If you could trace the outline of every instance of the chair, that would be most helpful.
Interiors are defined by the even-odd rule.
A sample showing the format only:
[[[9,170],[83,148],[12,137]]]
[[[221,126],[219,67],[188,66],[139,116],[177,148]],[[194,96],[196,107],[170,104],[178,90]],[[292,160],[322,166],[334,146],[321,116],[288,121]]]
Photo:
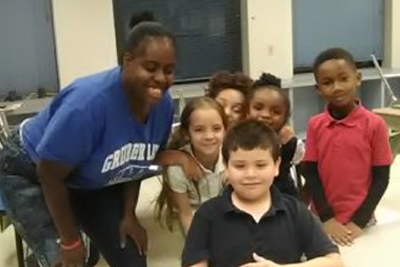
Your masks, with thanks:
[[[0,154],[4,147],[4,145],[3,144],[8,137],[10,133],[10,129],[5,113],[2,111],[0,111]],[[15,241],[17,256],[18,263],[18,267],[25,267],[24,252],[24,247],[22,239],[14,227],[15,237]],[[4,229],[8,227],[8,222],[5,222],[6,215],[4,206],[0,196],[0,207],[1,231],[6,230]]]
[[[17,255],[18,267],[24,267],[29,266],[28,262],[32,261],[31,252],[28,246],[25,244],[14,227],[15,237],[16,251]],[[91,267],[96,265],[99,260],[100,255],[98,250],[92,245],[89,238],[84,234],[82,234],[83,239],[87,252],[88,256],[86,260],[85,267]],[[6,116],[4,112],[0,110],[0,154],[4,147],[4,143],[10,135],[10,127]],[[0,196],[0,215],[1,231],[5,230],[9,225],[9,223],[5,224],[3,223],[3,219],[6,218],[6,213]],[[36,261],[34,257],[33,261]]]

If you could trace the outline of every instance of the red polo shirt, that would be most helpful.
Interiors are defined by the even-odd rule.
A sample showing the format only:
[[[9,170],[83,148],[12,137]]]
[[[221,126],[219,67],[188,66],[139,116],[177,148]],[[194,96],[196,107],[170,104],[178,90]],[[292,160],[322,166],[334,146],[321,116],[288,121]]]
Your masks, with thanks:
[[[372,178],[372,167],[388,165],[392,164],[392,157],[389,144],[388,133],[387,127],[382,118],[366,109],[360,103],[345,119],[337,120],[331,116],[327,110],[323,113],[314,116],[309,120],[306,139],[306,150],[304,161],[317,162],[319,175],[321,180],[328,203],[332,208],[335,215],[335,219],[344,224],[348,223],[353,215],[363,202],[368,193]]]

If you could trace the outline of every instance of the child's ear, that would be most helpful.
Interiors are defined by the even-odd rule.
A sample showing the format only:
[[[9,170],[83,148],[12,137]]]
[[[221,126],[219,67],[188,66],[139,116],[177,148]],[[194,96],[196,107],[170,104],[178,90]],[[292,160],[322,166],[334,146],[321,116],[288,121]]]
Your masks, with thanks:
[[[362,74],[359,72],[358,71],[356,75],[357,83],[357,87],[360,87],[362,82]]]
[[[225,162],[225,160],[223,160],[224,168],[224,173],[225,177],[228,177],[228,162]]]
[[[227,164],[228,163],[224,163],[225,166],[224,175],[223,183],[225,186],[230,184],[228,171]]]
[[[277,161],[275,163],[275,176],[276,178],[279,174],[279,169],[281,162],[281,157],[279,157]]]
[[[225,163],[224,162],[224,166],[225,170],[224,168],[224,175],[226,181],[228,177],[228,175],[227,164]]]

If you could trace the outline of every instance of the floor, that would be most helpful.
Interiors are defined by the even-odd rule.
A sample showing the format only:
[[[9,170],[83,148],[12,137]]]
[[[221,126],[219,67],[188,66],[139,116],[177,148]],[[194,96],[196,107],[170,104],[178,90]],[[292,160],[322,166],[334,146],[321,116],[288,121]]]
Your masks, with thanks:
[[[388,189],[377,210],[378,225],[369,229],[358,239],[352,247],[341,248],[342,256],[347,267],[374,267],[378,266],[391,267],[400,266],[400,256],[399,258],[400,246],[400,157],[397,157],[391,171],[391,181]],[[155,177],[144,182],[138,205],[138,213],[143,225],[147,228],[149,236],[148,267],[176,267],[180,266],[180,254],[183,244],[182,236],[179,230],[172,233],[163,228],[154,220],[153,211],[154,200],[160,188],[160,183]],[[8,228],[5,232],[0,234],[0,267],[17,267],[14,241],[14,235],[12,229]],[[107,265],[103,260],[96,266],[101,267],[106,267]]]

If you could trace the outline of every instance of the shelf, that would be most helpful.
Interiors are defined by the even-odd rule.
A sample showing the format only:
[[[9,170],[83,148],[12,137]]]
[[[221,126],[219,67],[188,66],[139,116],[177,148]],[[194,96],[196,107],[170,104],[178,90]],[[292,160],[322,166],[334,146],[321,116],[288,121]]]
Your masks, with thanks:
[[[186,99],[189,98],[201,97],[205,95],[205,88],[207,84],[206,82],[201,82],[203,83],[182,84],[177,85],[173,85],[171,89],[170,90],[171,96],[175,99],[179,99],[181,96]]]
[[[290,79],[286,79],[282,80],[282,88],[287,88],[310,87],[315,85],[315,79],[313,73],[305,73],[303,74],[296,74]],[[378,71],[374,68],[367,68],[363,69],[357,69],[362,75],[362,80],[365,81],[373,80],[377,80],[381,79]],[[385,77],[388,78],[396,78],[400,77],[400,69],[387,68],[383,68],[382,70]]]

